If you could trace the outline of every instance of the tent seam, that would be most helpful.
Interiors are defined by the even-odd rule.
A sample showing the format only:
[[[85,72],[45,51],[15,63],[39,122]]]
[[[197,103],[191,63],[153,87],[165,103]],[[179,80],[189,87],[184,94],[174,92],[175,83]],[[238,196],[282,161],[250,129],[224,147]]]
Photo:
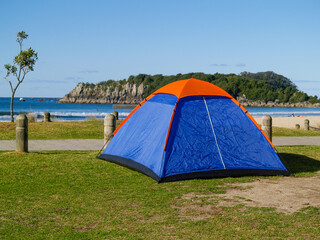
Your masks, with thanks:
[[[165,159],[164,158],[169,137],[171,131],[171,127],[173,122],[174,116],[176,112],[176,108],[180,99],[178,98],[175,104],[175,106],[172,113],[171,120],[169,124],[169,125],[166,138],[165,145],[163,150],[162,159],[160,170],[161,172],[160,171],[160,176],[163,177],[164,163]]]
[[[221,154],[219,145],[218,144],[216,135],[214,129],[212,121],[208,108],[204,95],[203,98],[205,104],[209,119],[211,125],[212,131],[213,132],[216,143],[218,150],[221,160],[221,161],[223,165],[224,169],[226,169],[226,167]]]

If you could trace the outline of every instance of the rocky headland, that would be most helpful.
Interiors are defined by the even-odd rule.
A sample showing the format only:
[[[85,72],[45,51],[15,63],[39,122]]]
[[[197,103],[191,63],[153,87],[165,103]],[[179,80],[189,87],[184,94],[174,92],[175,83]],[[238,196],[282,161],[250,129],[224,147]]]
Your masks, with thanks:
[[[84,83],[79,83],[70,93],[66,94],[63,98],[58,101],[61,103],[75,103],[108,104],[136,104],[140,103],[143,99],[144,88],[143,84],[138,85],[134,83],[127,83],[123,86],[119,84],[114,87],[112,86],[105,88],[103,86],[97,85],[93,87],[86,87]]]
[[[192,73],[164,76],[160,74],[154,75],[141,74],[117,81],[113,80],[103,81],[96,84],[90,83],[80,83],[71,91],[58,101],[61,103],[81,103],[104,104],[129,104],[134,105],[139,103],[145,98],[161,87],[172,82],[184,79],[195,78],[213,83],[225,90],[233,96],[245,107],[320,107],[320,99],[316,96],[310,96],[303,92],[298,90],[294,83],[287,78],[271,71],[254,73],[244,72],[238,75],[234,74],[218,74]]]
[[[144,98],[144,85],[142,84],[138,85],[133,83],[126,83],[124,86],[108,87],[105,89],[97,84],[93,88],[87,87],[83,83],[79,83],[70,93],[66,94],[63,98],[58,101],[61,103],[75,103],[98,104],[137,104],[141,102]],[[237,101],[244,107],[309,107],[320,107],[320,103],[300,102],[297,103],[281,102],[279,100],[271,101],[265,101],[261,100],[255,101],[249,100],[244,97],[236,97]]]

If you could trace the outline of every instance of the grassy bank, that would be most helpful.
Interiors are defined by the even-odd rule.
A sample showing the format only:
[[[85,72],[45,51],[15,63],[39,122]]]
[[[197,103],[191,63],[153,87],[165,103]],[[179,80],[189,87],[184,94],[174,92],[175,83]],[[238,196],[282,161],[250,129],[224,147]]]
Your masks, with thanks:
[[[317,239],[320,234],[319,220],[320,216],[320,210],[309,206],[291,215],[277,212],[272,208],[246,207],[242,205],[238,205],[231,207],[217,207],[218,200],[213,202],[206,201],[195,203],[182,197],[186,194],[191,193],[207,194],[214,193],[223,193],[227,187],[224,183],[244,182],[253,181],[259,177],[225,178],[221,179],[195,180],[158,184],[147,176],[120,166],[103,161],[95,158],[96,152],[88,151],[53,151],[51,152],[33,152],[29,154],[20,154],[13,152],[0,152],[0,239],[45,239],[49,238],[64,239],[231,239],[262,239],[267,238],[282,239],[286,238],[295,239]],[[293,146],[291,147],[278,147],[282,157],[296,176],[314,176],[320,169],[320,146]],[[197,204],[202,207],[212,209],[204,214],[191,208]]]
[[[320,136],[320,131],[310,130],[309,131],[301,129],[292,129],[276,127],[274,127],[272,128],[273,134],[273,136]]]
[[[103,139],[103,121],[66,121],[64,122],[49,122],[51,123],[37,122],[29,123],[29,139],[32,140],[64,139]],[[273,136],[320,136],[320,131],[311,131],[281,128],[273,127]],[[7,122],[0,122],[0,140],[11,140],[15,139],[15,123]],[[118,120],[117,126],[120,122]]]
[[[61,121],[45,123],[46,122],[32,122],[28,123],[29,139],[32,140],[38,140],[61,139],[103,139],[103,121],[99,121]],[[0,122],[0,140],[11,140],[15,139],[15,123],[7,122]],[[116,124],[119,125],[119,120]]]
[[[43,122],[32,122],[28,123],[29,139],[33,140],[62,139],[92,139],[103,138],[103,121],[68,121],[60,122],[56,122],[51,122],[47,123]],[[7,122],[0,122],[0,140],[8,140],[15,139],[15,123]]]

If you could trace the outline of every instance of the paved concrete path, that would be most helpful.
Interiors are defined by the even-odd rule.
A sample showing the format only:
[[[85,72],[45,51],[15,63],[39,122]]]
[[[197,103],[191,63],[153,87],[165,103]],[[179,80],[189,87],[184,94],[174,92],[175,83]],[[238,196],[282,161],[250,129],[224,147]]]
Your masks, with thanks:
[[[99,150],[103,147],[104,141],[103,139],[72,139],[68,140],[29,140],[28,144],[29,150],[29,151],[38,150]],[[16,145],[15,140],[1,140],[0,143],[0,150],[15,150]]]
[[[316,136],[314,137],[273,137],[273,143],[275,146],[292,145],[320,145],[320,136]]]
[[[100,150],[104,143],[103,139],[74,139],[70,140],[29,140],[29,151],[38,150]],[[273,137],[273,144],[277,146],[288,145],[320,145],[320,136],[318,137]],[[15,150],[15,140],[0,140],[0,150]]]

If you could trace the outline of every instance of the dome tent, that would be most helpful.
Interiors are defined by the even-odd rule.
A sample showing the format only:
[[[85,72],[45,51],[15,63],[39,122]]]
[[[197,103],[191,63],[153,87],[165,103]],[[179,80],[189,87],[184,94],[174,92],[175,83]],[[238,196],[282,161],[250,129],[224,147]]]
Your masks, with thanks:
[[[247,111],[230,95],[220,88],[210,83],[195,79],[188,79],[174,82],[163,87],[151,94],[136,107],[113,133],[113,138],[98,158],[119,164],[141,172],[160,182],[197,178],[207,178],[252,175],[288,175],[288,171],[274,150],[274,147],[263,131]]]

